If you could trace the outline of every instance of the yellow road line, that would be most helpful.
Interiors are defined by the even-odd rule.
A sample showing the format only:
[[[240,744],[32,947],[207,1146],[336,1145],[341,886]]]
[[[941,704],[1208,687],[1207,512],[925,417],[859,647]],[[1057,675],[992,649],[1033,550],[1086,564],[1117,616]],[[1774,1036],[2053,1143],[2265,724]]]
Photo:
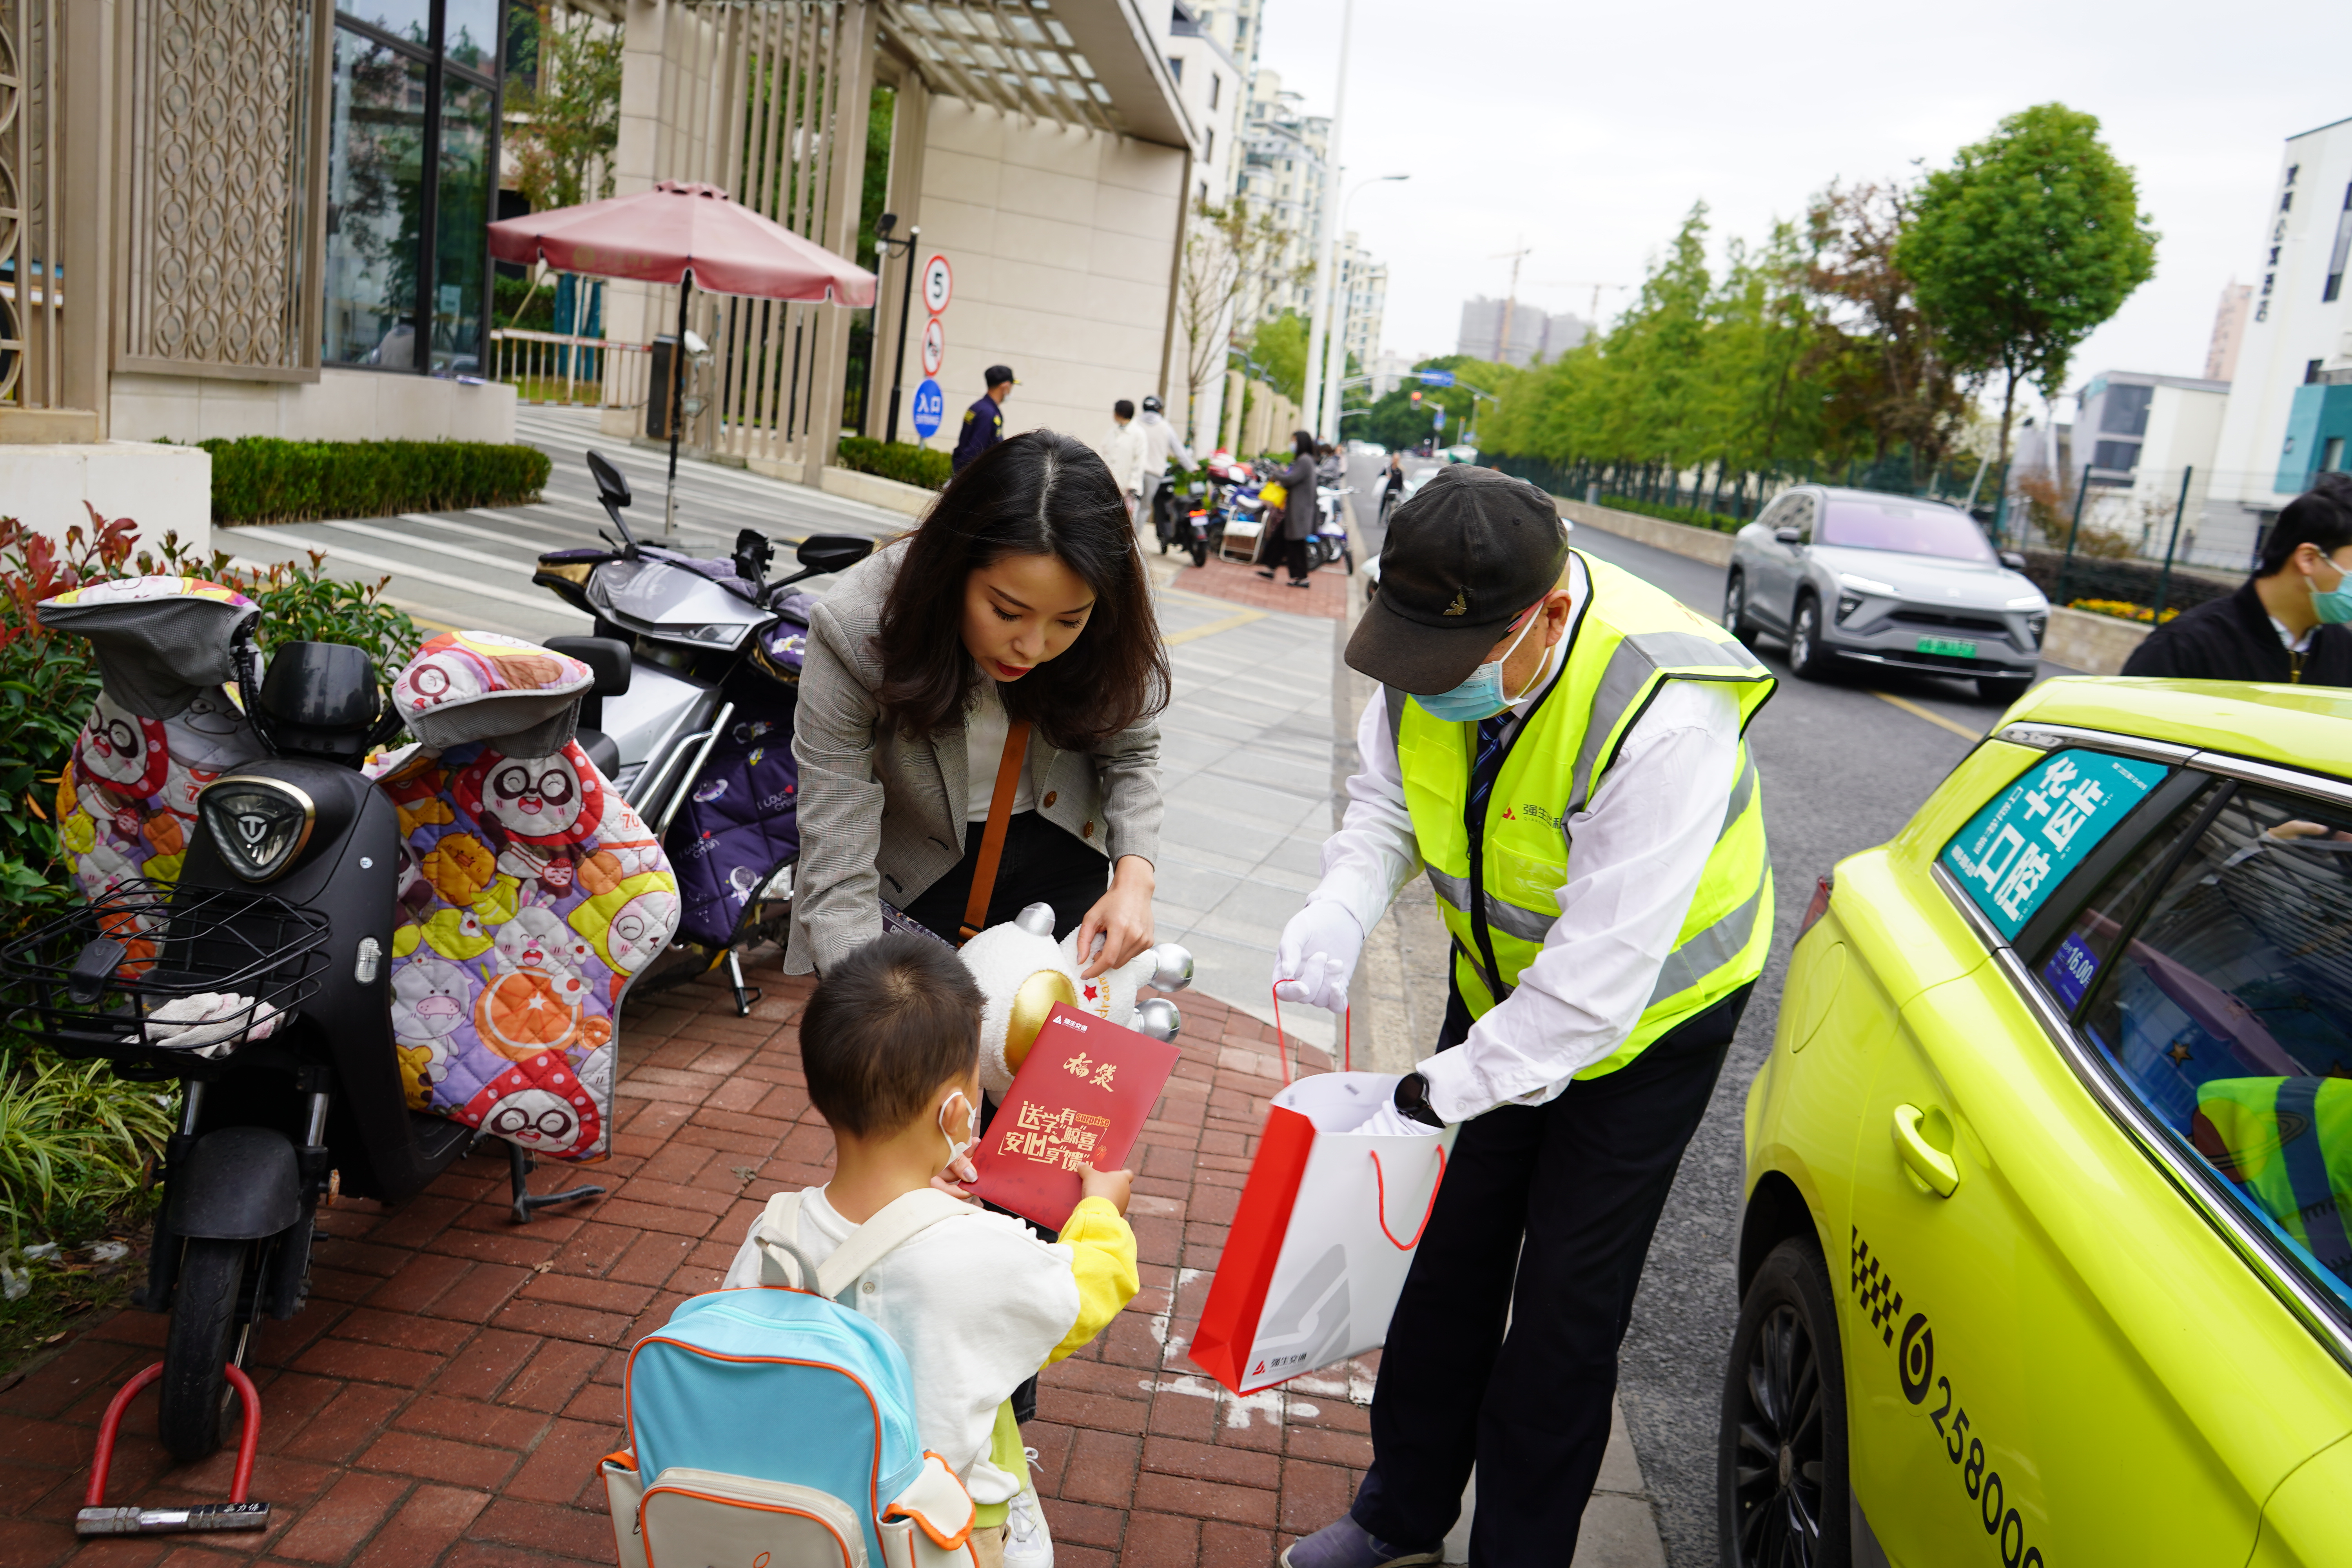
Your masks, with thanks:
[[[1216,620],[1163,636],[1162,642],[1168,646],[1175,646],[1233,629],[1265,617],[1268,612],[1257,610],[1243,610]]]
[[[1971,742],[1984,739],[1982,732],[1972,730],[1907,700],[1882,691],[1872,690],[1871,694],[1906,712],[1940,727]]]

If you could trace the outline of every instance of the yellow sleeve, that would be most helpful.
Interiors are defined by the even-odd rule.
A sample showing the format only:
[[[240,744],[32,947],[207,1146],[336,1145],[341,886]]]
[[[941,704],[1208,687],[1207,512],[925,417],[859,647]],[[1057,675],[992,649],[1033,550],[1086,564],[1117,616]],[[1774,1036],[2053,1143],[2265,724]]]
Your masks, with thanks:
[[[1081,1201],[1061,1230],[1059,1240],[1072,1248],[1080,1303],[1076,1322],[1047,1359],[1047,1365],[1061,1361],[1087,1344],[1113,1321],[1139,1289],[1136,1237],[1128,1223],[1107,1199],[1090,1198]]]

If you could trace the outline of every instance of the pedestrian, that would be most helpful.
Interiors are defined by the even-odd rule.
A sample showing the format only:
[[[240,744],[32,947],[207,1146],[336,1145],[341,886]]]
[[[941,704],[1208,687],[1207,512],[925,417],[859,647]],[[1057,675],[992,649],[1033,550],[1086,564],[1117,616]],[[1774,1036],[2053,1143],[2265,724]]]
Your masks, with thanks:
[[[2189,609],[2151,632],[2125,662],[2122,675],[2352,686],[2352,481],[2340,489],[2330,484],[2300,497],[2284,508],[2263,542],[2256,571],[2236,592]]]
[[[1317,493],[1316,442],[1310,432],[1294,431],[1294,460],[1280,480],[1286,489],[1284,515],[1278,526],[1274,519],[1266,518],[1260,542],[1258,576],[1273,579],[1276,561],[1286,563],[1289,572],[1288,587],[1308,588],[1307,542],[1316,524]]]
[[[937,1220],[866,1268],[845,1302],[874,1321],[905,1353],[913,1389],[916,1441],[955,1472],[976,1507],[971,1541],[980,1568],[1045,1568],[1054,1553],[1012,1406],[1012,1393],[1044,1367],[1082,1348],[1112,1321],[1139,1289],[1136,1239],[1125,1218],[1133,1173],[1077,1166],[1082,1196],[1055,1243],[1036,1237],[1016,1218],[973,1208]],[[978,1137],[980,988],[956,954],[920,936],[893,932],[849,953],[819,984],[799,1017],[799,1047],[808,1097],[832,1132],[836,1151],[830,1181],[800,1192],[788,1235],[775,1235],[771,1214],[755,1222],[722,1281],[722,1289],[755,1288],[761,1280],[762,1242],[790,1246],[812,1267],[820,1267],[898,1199],[938,1186],[960,1198],[971,1167],[962,1155]]]
[[[1349,1513],[1286,1550],[1285,1568],[1357,1568],[1436,1562],[1475,1462],[1479,1486],[1469,1560],[1486,1566],[1567,1563],[1607,1443],[1619,1352],[1654,1228],[1769,947],[1773,898],[1756,773],[1742,731],[1773,689],[1772,678],[1736,639],[1639,577],[1572,550],[1550,500],[1532,485],[1476,468],[1444,468],[1393,514],[1381,555],[1381,588],[1348,644],[1346,662],[1381,685],[1362,713],[1343,826],[1324,845],[1322,879],[1280,936],[1275,972],[1279,995],[1342,1012],[1364,939],[1409,876],[1425,864],[1452,945],[1451,992],[1435,1049],[1393,1091],[1399,1114],[1460,1130],[1387,1333],[1370,1417],[1374,1457]]]
[[[1163,508],[1160,503],[1168,484],[1168,469],[1171,458],[1188,468],[1194,458],[1164,415],[1164,404],[1157,395],[1150,395],[1141,400],[1139,422],[1148,444],[1143,470],[1142,501],[1160,542],[1168,542],[1172,531],[1172,505]]]
[[[1003,439],[1003,405],[1017,383],[1010,367],[1001,364],[989,366],[984,374],[985,395],[971,405],[965,414],[961,437],[951,457],[951,474],[961,473],[971,462]]]
[[[1134,424],[1135,404],[1122,397],[1113,404],[1113,427],[1099,452],[1126,500],[1129,518],[1133,519],[1142,489],[1149,444],[1143,432]]]
[[[1057,940],[1077,930],[1082,953],[1107,939],[1083,972],[1090,979],[1150,947],[1161,813],[1157,717],[1170,692],[1170,670],[1130,526],[1108,469],[1084,442],[1042,429],[1003,441],[952,479],[919,527],[844,574],[812,613],[792,744],[801,769],[797,816],[802,842],[784,971],[819,973],[881,933],[884,900],[933,932],[956,933],[969,898],[1002,762],[1013,753],[1015,786],[985,924],[1002,923],[1032,901],[1053,906]]]

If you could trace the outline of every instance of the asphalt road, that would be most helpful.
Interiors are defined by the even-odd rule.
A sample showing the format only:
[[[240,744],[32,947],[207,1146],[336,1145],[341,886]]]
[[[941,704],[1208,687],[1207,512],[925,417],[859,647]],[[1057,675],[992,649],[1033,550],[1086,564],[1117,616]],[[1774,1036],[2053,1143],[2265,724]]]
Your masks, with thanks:
[[[1620,1395],[1671,1563],[1678,1568],[1710,1568],[1717,1563],[1715,1454],[1722,1372],[1737,1315],[1734,1267],[1742,1169],[1742,1115],[1748,1087],[1769,1047],[1790,945],[1817,878],[1842,858],[1890,838],[2001,711],[1975,697],[1972,683],[1933,678],[1800,681],[1788,674],[1784,647],[1768,637],[1756,650],[1781,682],[1748,731],[1761,777],[1776,889],[1776,940],[1703,1121],[1686,1153],[1654,1239],[1620,1363]],[[1720,613],[1722,569],[1586,528],[1574,532],[1574,546],[1646,578],[1711,617]],[[1377,517],[1377,463],[1356,458],[1349,468],[1364,518]],[[1378,553],[1377,524],[1360,530],[1359,557]],[[2043,676],[2074,673],[2045,663]]]

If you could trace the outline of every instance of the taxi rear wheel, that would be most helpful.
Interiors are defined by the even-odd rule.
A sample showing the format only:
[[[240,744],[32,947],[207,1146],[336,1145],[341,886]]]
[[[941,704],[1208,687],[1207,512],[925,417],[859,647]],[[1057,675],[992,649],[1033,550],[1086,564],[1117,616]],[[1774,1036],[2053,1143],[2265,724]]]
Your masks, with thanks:
[[[1822,1257],[1809,1237],[1782,1242],[1765,1258],[1744,1297],[1725,1379],[1718,1459],[1720,1560],[1729,1568],[1845,1568],[1851,1559],[1844,1389],[1833,1299]]]

